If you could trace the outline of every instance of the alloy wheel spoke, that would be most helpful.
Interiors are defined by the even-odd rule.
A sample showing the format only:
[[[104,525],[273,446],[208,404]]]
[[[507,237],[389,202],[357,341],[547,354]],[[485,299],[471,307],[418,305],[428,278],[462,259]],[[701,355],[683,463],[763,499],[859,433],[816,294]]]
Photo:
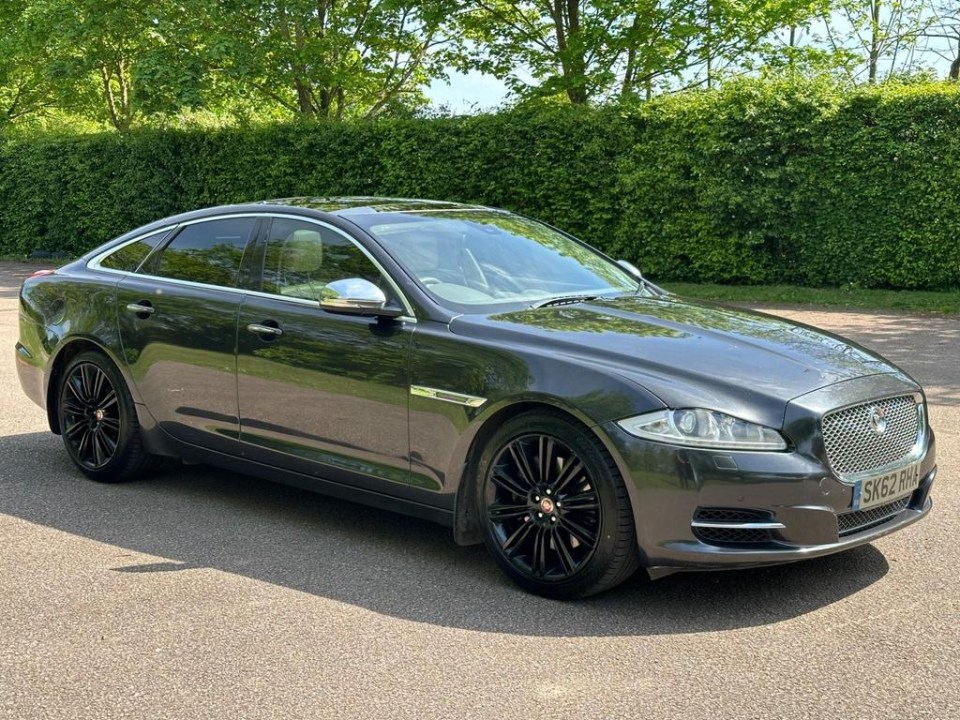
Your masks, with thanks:
[[[499,466],[494,471],[491,477],[492,482],[517,497],[526,498],[527,494],[527,490],[520,485]]]
[[[488,507],[488,512],[491,519],[501,520],[505,520],[509,518],[522,516],[527,514],[529,511],[528,505],[524,504],[495,503]]]
[[[75,435],[78,430],[82,430],[86,428],[87,423],[86,419],[81,418],[69,426],[63,431],[66,436],[71,437]]]
[[[596,533],[569,519],[569,517],[565,517],[561,520],[563,528],[580,542],[591,547],[595,545],[597,537]]]
[[[108,417],[104,417],[101,423],[102,426],[112,431],[119,431],[120,427],[120,423],[118,419]]]
[[[105,374],[98,369],[94,371],[92,398],[97,402],[101,397],[105,379]]]
[[[95,396],[93,392],[93,384],[92,379],[90,376],[90,365],[84,364],[79,367],[80,371],[81,383],[85,397],[88,402],[91,402],[95,400]]]
[[[540,436],[538,445],[539,473],[540,483],[545,486],[549,486],[554,455],[554,442],[552,438],[545,436]]]
[[[576,456],[572,456],[564,467],[557,479],[554,490],[558,493],[573,479],[580,476],[584,469],[583,463]]]
[[[526,538],[534,528],[533,524],[523,523],[502,543],[501,548],[506,554],[511,555],[515,554],[514,548],[519,549],[523,545]]]
[[[75,374],[69,378],[67,382],[67,387],[76,400],[83,406],[88,405],[88,400],[84,395],[81,378]]]
[[[574,511],[595,510],[599,509],[599,499],[594,491],[587,491],[562,498],[562,506],[565,511]]]
[[[509,451],[514,461],[521,479],[527,483],[528,487],[532,489],[536,486],[536,477],[530,465],[521,441],[514,441],[509,447]]]
[[[85,462],[88,460],[87,451],[89,445],[91,441],[91,432],[88,428],[84,428],[76,445],[77,455]]]
[[[531,560],[531,570],[534,575],[545,575],[547,570],[546,561],[546,532],[541,528],[537,528],[536,532]]]
[[[118,399],[115,391],[111,388],[99,404],[100,408],[104,410],[112,406],[117,404]]]
[[[91,433],[92,439],[94,462],[95,466],[100,467],[103,463],[103,452],[99,435],[100,434],[95,431]]]
[[[574,559],[559,533],[555,532],[553,535],[553,542],[562,565],[565,575],[569,575],[573,573],[577,566],[577,564]]]

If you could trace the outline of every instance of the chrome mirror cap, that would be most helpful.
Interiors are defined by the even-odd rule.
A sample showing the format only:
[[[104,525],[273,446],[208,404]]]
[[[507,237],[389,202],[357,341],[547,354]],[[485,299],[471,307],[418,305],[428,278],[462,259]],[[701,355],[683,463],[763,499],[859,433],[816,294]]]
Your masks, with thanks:
[[[366,279],[358,278],[350,278],[330,282],[322,288],[320,294],[320,305],[322,309],[332,312],[363,315],[372,315],[394,317],[401,315],[400,309],[388,308],[385,294],[379,287]]]

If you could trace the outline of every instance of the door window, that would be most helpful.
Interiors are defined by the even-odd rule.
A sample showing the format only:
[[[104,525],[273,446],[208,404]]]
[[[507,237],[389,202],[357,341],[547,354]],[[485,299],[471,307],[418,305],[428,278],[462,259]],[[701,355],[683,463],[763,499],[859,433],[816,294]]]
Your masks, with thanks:
[[[170,234],[168,230],[150,235],[132,243],[122,246],[100,261],[100,267],[130,272],[134,272],[148,255],[156,247]]]
[[[321,289],[330,282],[348,278],[364,278],[380,286],[390,296],[380,272],[370,259],[348,238],[327,227],[295,219],[275,218],[272,223],[265,248],[262,291],[285,296],[319,301]]]
[[[169,278],[225,287],[236,287],[239,270],[244,251],[256,223],[256,218],[230,218],[196,223],[187,226],[161,251],[151,274]]]

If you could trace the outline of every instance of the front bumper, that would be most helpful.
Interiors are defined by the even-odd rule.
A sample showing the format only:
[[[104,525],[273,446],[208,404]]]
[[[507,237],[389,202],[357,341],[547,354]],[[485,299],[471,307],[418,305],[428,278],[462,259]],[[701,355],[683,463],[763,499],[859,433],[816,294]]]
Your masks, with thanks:
[[[936,475],[934,434],[928,430],[921,465],[921,484],[910,496],[891,504],[886,513],[852,515],[854,487],[836,478],[819,458],[802,452],[731,452],[677,447],[635,438],[611,422],[603,426],[618,452],[633,506],[639,548],[653,577],[677,570],[705,570],[778,564],[831,554],[867,543],[921,520],[933,507],[929,494]],[[727,534],[706,531],[697,525],[725,524],[697,521],[719,516],[726,519],[726,524],[760,529]]]

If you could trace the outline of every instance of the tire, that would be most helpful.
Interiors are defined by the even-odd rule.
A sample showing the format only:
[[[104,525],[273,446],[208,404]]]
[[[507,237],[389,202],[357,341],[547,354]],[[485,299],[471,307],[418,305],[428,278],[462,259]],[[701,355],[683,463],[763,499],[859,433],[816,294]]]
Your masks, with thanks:
[[[130,480],[142,472],[149,458],[143,447],[141,433],[133,401],[122,375],[113,363],[100,352],[89,351],[81,353],[70,361],[64,371],[57,392],[57,409],[61,433],[67,452],[80,471],[95,481],[113,483]]]
[[[629,578],[641,564],[632,512],[625,485],[613,459],[596,437],[558,412],[529,412],[506,421],[493,435],[480,456],[476,469],[477,500],[486,546],[504,572],[523,589],[536,594],[559,599],[585,597],[611,588]]]

